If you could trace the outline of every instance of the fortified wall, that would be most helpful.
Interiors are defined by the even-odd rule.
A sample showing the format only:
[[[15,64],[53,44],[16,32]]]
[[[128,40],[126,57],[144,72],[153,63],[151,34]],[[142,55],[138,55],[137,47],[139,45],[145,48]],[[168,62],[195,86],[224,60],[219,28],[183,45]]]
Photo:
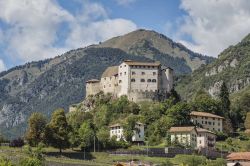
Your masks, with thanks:
[[[112,66],[107,68],[102,75],[100,80],[94,79],[86,81],[86,96],[94,95],[102,91],[106,94],[109,93],[113,95],[113,97],[119,97],[123,95],[127,95],[128,99],[135,102],[148,101],[161,101],[168,98],[170,92],[173,87],[173,71],[171,68],[162,66],[159,62],[139,62],[127,60],[123,62],[118,66]]]

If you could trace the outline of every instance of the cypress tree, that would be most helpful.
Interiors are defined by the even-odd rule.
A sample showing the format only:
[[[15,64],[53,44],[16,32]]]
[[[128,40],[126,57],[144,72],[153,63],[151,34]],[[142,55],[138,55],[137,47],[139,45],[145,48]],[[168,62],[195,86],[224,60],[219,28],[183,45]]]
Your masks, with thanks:
[[[225,83],[226,82],[223,82],[221,87],[219,96],[220,98],[221,103],[221,107],[223,114],[227,117],[229,116],[230,108],[230,103],[231,105],[229,98],[229,92],[227,87]]]

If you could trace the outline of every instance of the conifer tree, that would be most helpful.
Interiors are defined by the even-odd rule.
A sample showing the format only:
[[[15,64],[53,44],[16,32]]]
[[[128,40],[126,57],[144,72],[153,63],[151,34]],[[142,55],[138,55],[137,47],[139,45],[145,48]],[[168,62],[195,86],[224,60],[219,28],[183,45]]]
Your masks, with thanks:
[[[230,107],[230,103],[231,105],[229,98],[229,92],[227,87],[225,83],[226,82],[223,82],[221,87],[219,96],[220,98],[221,104],[221,108],[224,115],[228,117],[229,115]]]

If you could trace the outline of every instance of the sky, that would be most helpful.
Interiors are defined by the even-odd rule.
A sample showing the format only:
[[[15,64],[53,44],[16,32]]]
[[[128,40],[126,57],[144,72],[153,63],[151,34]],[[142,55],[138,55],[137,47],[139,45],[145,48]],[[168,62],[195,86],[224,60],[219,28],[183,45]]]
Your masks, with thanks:
[[[116,36],[125,34],[140,28],[157,31],[171,38],[175,41],[181,43],[193,51],[210,56],[217,57],[219,53],[229,46],[237,43],[250,32],[250,0],[145,0],[0,0],[0,72],[15,66],[23,64],[27,62],[41,60],[54,57],[72,49],[83,47],[103,41]]]

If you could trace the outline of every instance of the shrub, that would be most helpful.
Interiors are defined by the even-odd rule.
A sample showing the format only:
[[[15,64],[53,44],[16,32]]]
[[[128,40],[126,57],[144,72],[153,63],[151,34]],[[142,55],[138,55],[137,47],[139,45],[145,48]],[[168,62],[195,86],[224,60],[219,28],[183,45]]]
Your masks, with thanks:
[[[11,141],[9,146],[12,147],[20,147],[24,146],[24,140],[22,138],[18,138],[16,139],[15,139]]]

